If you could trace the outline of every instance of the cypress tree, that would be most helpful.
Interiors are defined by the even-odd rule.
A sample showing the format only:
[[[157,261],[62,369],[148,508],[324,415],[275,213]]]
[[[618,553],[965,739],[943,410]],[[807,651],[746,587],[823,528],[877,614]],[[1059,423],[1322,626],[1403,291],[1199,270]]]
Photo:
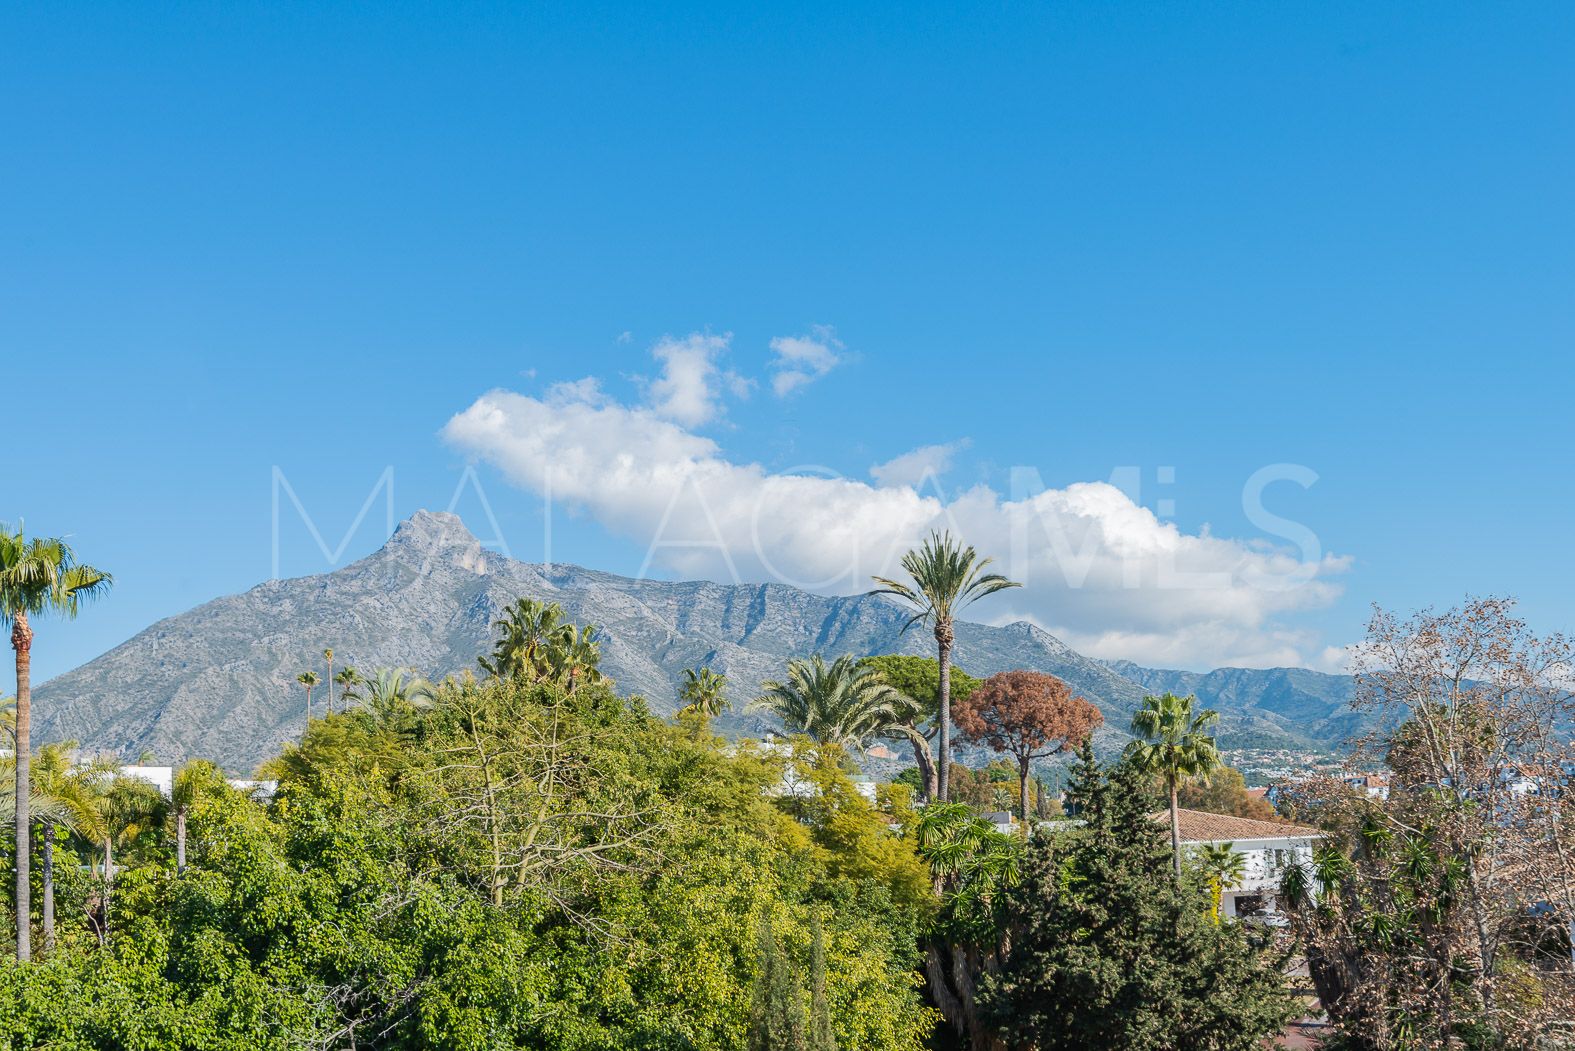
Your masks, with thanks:
[[[754,987],[748,1038],[748,1051],[807,1051],[804,1021],[805,1016],[801,990],[792,966],[781,951],[767,917],[762,923],[759,948],[760,968]]]
[[[830,1016],[830,1010],[826,990],[826,968],[822,925],[819,914],[812,916],[812,935],[810,969],[810,1024],[808,1036],[808,1051],[838,1051]]]
[[[1235,921],[1215,928],[1200,888],[1173,879],[1171,853],[1164,830],[1148,816],[1155,804],[1144,777],[1123,762],[1106,775],[1085,746],[1069,794],[1085,826],[1059,840],[1036,838],[1025,857],[1022,882],[1010,892],[1004,909],[1014,942],[998,974],[983,979],[979,996],[981,1016],[1014,1046],[1032,1046],[1041,1051],[1173,1051],[1177,1049],[1252,1051],[1296,1014],[1296,1005],[1283,989],[1283,958],[1267,950],[1266,937]]]

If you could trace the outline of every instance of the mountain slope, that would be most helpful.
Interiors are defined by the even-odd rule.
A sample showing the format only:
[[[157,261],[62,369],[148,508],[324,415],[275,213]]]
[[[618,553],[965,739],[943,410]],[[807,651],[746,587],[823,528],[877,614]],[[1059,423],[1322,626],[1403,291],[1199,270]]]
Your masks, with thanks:
[[[205,755],[235,770],[247,770],[301,732],[306,698],[294,676],[308,667],[322,672],[321,649],[332,645],[339,667],[409,666],[435,678],[474,668],[501,610],[522,595],[560,603],[572,620],[603,627],[603,666],[624,692],[642,694],[659,713],[674,710],[683,669],[704,664],[728,675],[738,707],[755,695],[762,680],[779,676],[787,658],[809,654],[932,653],[928,631],[901,632],[906,615],[883,598],[818,596],[784,585],[636,580],[571,566],[525,564],[487,552],[453,515],[420,512],[401,525],[381,551],[329,574],[266,583],[159,622],[103,656],[37,689],[34,731],[40,741],[67,739],[132,756],[149,749],[165,762]],[[1105,744],[1115,744],[1147,687],[1117,668],[1085,657],[1025,622],[1001,627],[959,623],[956,648],[959,664],[977,676],[1021,667],[1055,673],[1105,710]],[[1282,743],[1302,743],[1301,731],[1282,719],[1261,730]],[[734,715],[725,728],[751,732],[765,725],[757,715]],[[1250,711],[1241,727],[1259,734],[1259,712]],[[325,689],[317,688],[315,710],[326,708]],[[1228,712],[1224,731],[1234,733],[1238,721]]]

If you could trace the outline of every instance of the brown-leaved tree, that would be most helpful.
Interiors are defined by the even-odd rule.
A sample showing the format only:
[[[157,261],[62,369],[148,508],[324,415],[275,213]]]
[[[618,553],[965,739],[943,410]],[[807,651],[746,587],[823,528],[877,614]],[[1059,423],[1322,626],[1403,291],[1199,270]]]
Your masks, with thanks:
[[[1019,807],[1025,833],[1029,818],[1028,782],[1032,760],[1079,747],[1103,720],[1098,708],[1082,697],[1074,696],[1070,687],[1054,675],[1029,671],[1010,671],[993,675],[954,708],[953,717],[966,739],[1012,756],[1017,762],[1020,792]]]

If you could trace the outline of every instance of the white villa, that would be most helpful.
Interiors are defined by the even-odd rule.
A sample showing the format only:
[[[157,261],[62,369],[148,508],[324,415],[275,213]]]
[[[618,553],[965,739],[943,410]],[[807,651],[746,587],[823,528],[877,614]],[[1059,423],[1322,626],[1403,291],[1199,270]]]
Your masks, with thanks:
[[[1183,846],[1228,845],[1245,857],[1245,874],[1239,882],[1223,889],[1222,910],[1224,915],[1274,922],[1279,913],[1277,901],[1281,877],[1290,864],[1310,864],[1314,842],[1324,835],[1320,830],[1308,826],[1258,820],[1185,809],[1178,811]],[[1152,817],[1169,827],[1169,811],[1159,811]]]

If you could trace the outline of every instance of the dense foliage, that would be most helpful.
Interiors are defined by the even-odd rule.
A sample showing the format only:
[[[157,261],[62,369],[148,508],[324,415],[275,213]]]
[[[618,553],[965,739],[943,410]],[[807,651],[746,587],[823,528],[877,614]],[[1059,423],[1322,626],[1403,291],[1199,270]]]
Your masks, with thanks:
[[[15,1047],[88,1048],[737,1048],[745,1045],[764,923],[798,974],[812,971],[812,917],[824,923],[821,997],[843,1051],[920,1048],[934,1021],[919,997],[916,946],[932,905],[926,874],[909,839],[888,834],[884,817],[858,796],[833,760],[808,773],[827,789],[797,813],[772,798],[787,758],[727,747],[692,724],[670,725],[592,681],[578,686],[512,679],[445,684],[430,701],[365,707],[314,722],[304,742],[277,760],[278,794],[266,806],[227,786],[215,773],[183,795],[190,864],[177,876],[167,823],[122,846],[107,939],[88,921],[104,881],[81,867],[88,844],[74,840],[59,848],[59,946],[49,960],[0,970],[0,1039]]]
[[[1207,890],[1193,881],[1174,881],[1163,830],[1149,818],[1148,778],[1125,762],[1106,774],[1086,750],[1071,791],[1085,825],[1054,837],[1037,836],[1024,858],[1021,880],[1005,892],[1003,927],[1011,932],[1010,949],[980,981],[979,1010],[1016,1047],[1126,1051],[1164,1051],[1177,1048],[1249,1051],[1280,1030],[1297,1008],[1282,988],[1284,959],[1263,943],[1264,934],[1236,921],[1217,922]]]

